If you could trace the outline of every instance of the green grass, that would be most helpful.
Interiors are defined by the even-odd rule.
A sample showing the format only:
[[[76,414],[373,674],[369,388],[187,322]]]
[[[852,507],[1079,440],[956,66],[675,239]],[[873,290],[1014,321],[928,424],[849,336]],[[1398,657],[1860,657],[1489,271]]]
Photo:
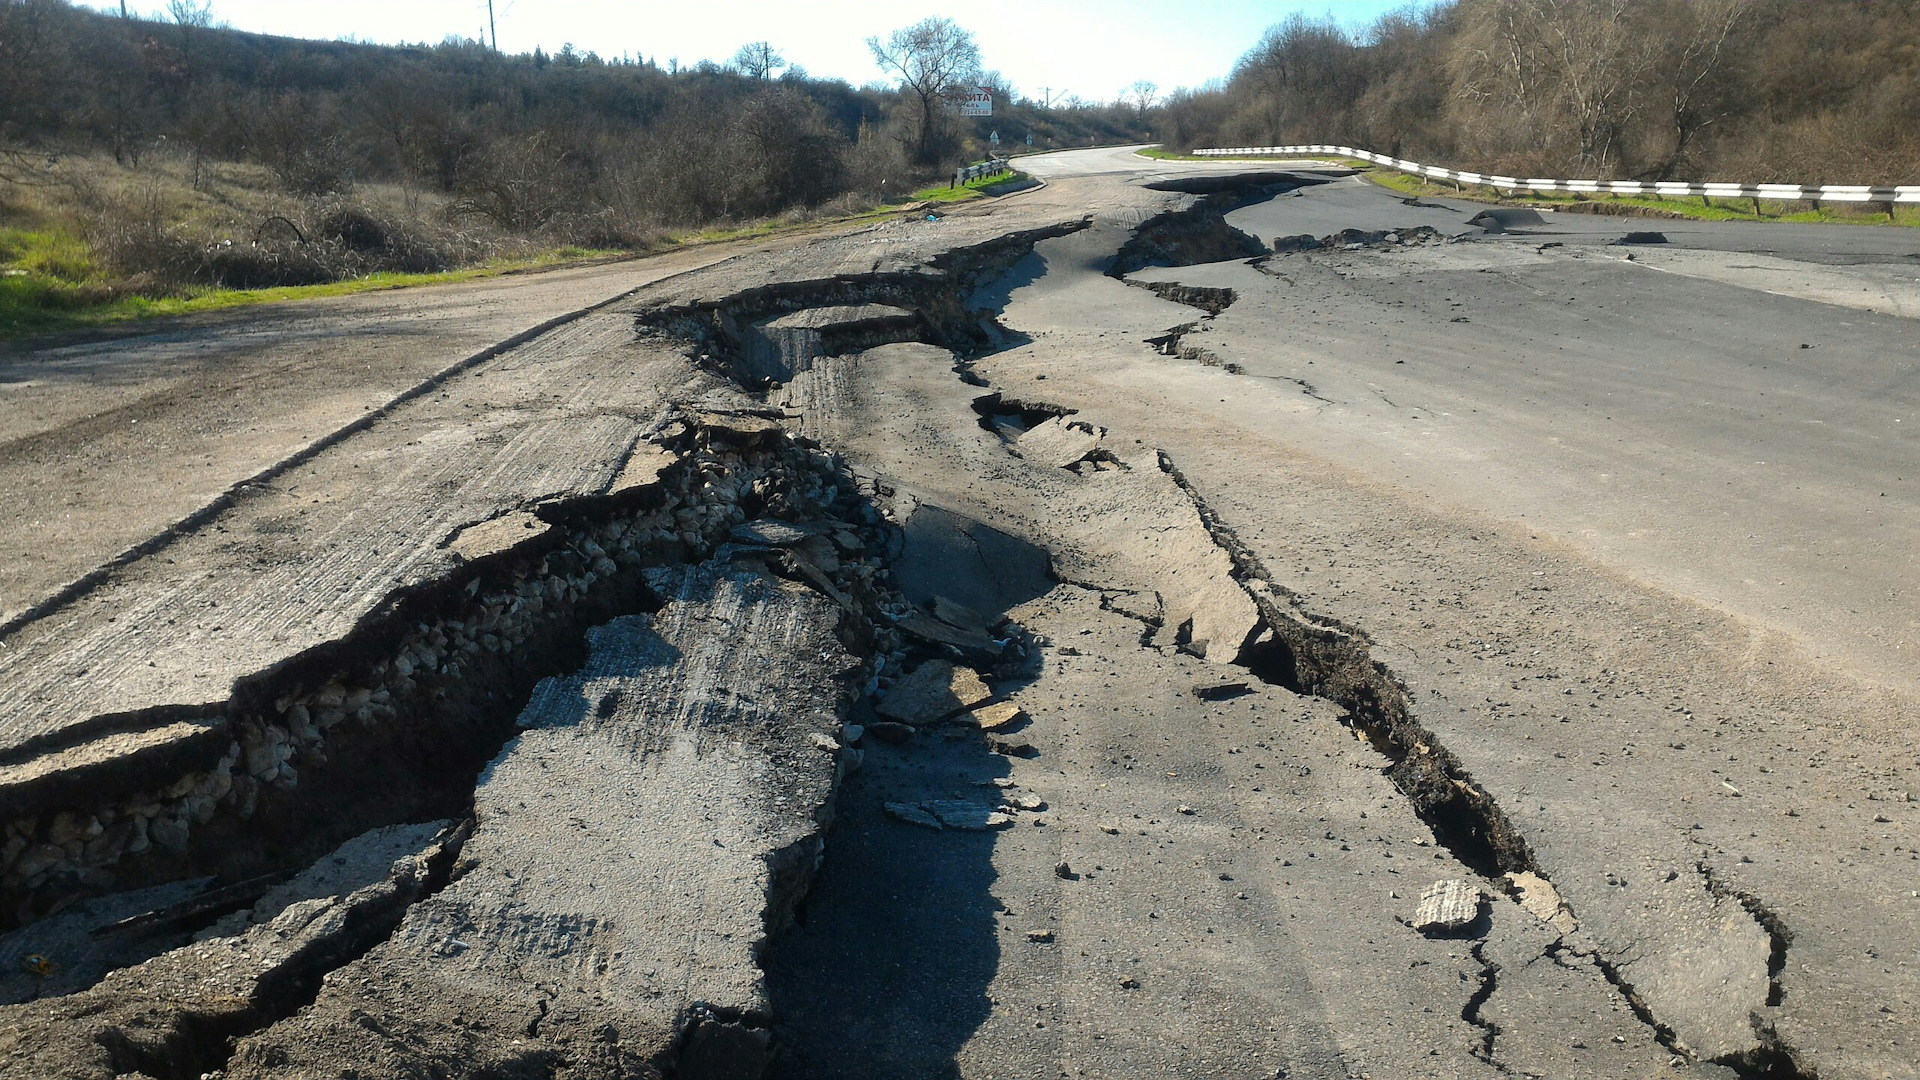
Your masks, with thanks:
[[[1398,193],[1415,196],[1464,197],[1484,201],[1558,209],[1582,203],[1605,203],[1649,211],[1648,218],[1674,215],[1693,220],[1920,226],[1920,207],[1898,206],[1891,222],[1882,210],[1870,209],[1861,204],[1819,204],[1809,211],[1803,204],[1760,200],[1757,214],[1752,200],[1713,199],[1710,204],[1696,197],[1685,198],[1621,195],[1578,196],[1568,193],[1504,193],[1492,188],[1468,185],[1461,188],[1394,170],[1375,167],[1363,161],[1343,159],[1341,163],[1359,169],[1368,181]]]
[[[958,187],[950,188],[945,185],[937,185],[921,189],[908,197],[908,201],[921,202],[948,203],[961,202],[994,194],[993,189],[1027,179],[1027,175],[1016,170],[1006,175],[972,180]]]
[[[0,230],[0,339],[96,328],[139,319],[193,314],[279,301],[350,295],[372,291],[475,280],[515,272],[620,256],[630,253],[563,247],[524,257],[502,259],[442,273],[382,273],[326,284],[245,290],[212,288],[190,290],[178,296],[150,297],[121,291],[101,280],[83,243],[59,233],[26,233],[20,230]]]

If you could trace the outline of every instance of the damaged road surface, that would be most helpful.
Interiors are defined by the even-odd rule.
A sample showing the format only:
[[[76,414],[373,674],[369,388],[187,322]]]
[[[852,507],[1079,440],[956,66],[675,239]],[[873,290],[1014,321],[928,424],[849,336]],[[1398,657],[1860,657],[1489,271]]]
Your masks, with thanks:
[[[1920,1059],[1920,749],[1912,729],[1920,462],[1903,235],[1662,221],[1668,244],[1617,247],[1632,222],[1395,197],[1317,162],[1188,165],[1088,150],[1030,159],[1046,186],[930,219],[882,223],[692,269],[475,360],[87,572],[0,632],[0,1076],[93,1078],[1203,1076],[1908,1077]]]

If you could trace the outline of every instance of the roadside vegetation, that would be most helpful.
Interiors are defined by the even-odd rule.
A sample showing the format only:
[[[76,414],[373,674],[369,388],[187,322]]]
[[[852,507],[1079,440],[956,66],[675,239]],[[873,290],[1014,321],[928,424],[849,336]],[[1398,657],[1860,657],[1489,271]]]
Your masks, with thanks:
[[[206,0],[174,0],[168,20],[126,19],[59,0],[0,0],[0,337],[288,297],[430,282],[775,231],[899,210],[962,162],[984,156],[990,131],[1041,148],[1144,139],[1146,112],[1135,104],[1025,101],[984,65],[969,33],[949,20],[930,19],[869,41],[893,86],[810,78],[765,41],[745,45],[729,64],[663,65],[648,57],[607,58],[571,49],[506,56],[472,39],[401,48],[277,38],[221,28]],[[995,117],[963,120],[952,103],[962,86],[997,85]]]
[[[1296,15],[1273,27],[1221,85],[1172,94],[1156,116],[1156,132],[1170,153],[1198,147],[1332,143],[1478,172],[1568,178],[1911,185],[1920,177],[1920,0],[1442,0],[1408,7],[1360,28]],[[1819,220],[1855,220],[1851,210],[1824,210]]]

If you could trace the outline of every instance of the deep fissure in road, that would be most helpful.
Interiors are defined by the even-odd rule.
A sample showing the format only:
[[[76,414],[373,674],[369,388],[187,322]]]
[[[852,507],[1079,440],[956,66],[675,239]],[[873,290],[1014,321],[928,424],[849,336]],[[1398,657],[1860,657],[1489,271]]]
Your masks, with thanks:
[[[5,910],[20,923],[78,897],[209,873],[238,882],[301,864],[368,827],[464,814],[477,772],[512,732],[514,720],[540,678],[579,666],[585,628],[659,603],[641,578],[646,567],[699,560],[725,540],[734,523],[765,514],[818,513],[825,485],[803,448],[787,447],[777,425],[766,417],[706,415],[699,422],[672,421],[633,449],[632,485],[611,494],[540,503],[464,529],[447,543],[471,556],[458,574],[393,596],[348,636],[238,683],[209,742],[212,767],[188,768],[164,785],[96,801],[99,791],[48,792],[54,810],[10,821]]]

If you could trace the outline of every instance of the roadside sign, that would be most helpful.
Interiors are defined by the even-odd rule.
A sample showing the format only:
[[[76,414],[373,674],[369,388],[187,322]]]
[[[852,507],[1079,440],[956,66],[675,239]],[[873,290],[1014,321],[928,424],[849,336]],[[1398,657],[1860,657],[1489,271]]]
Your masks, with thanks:
[[[997,147],[1000,145],[1001,140],[997,130],[990,133],[989,141],[992,146]]]
[[[976,87],[967,89],[961,104],[961,115],[967,117],[988,117],[992,115],[993,94],[991,87]]]

